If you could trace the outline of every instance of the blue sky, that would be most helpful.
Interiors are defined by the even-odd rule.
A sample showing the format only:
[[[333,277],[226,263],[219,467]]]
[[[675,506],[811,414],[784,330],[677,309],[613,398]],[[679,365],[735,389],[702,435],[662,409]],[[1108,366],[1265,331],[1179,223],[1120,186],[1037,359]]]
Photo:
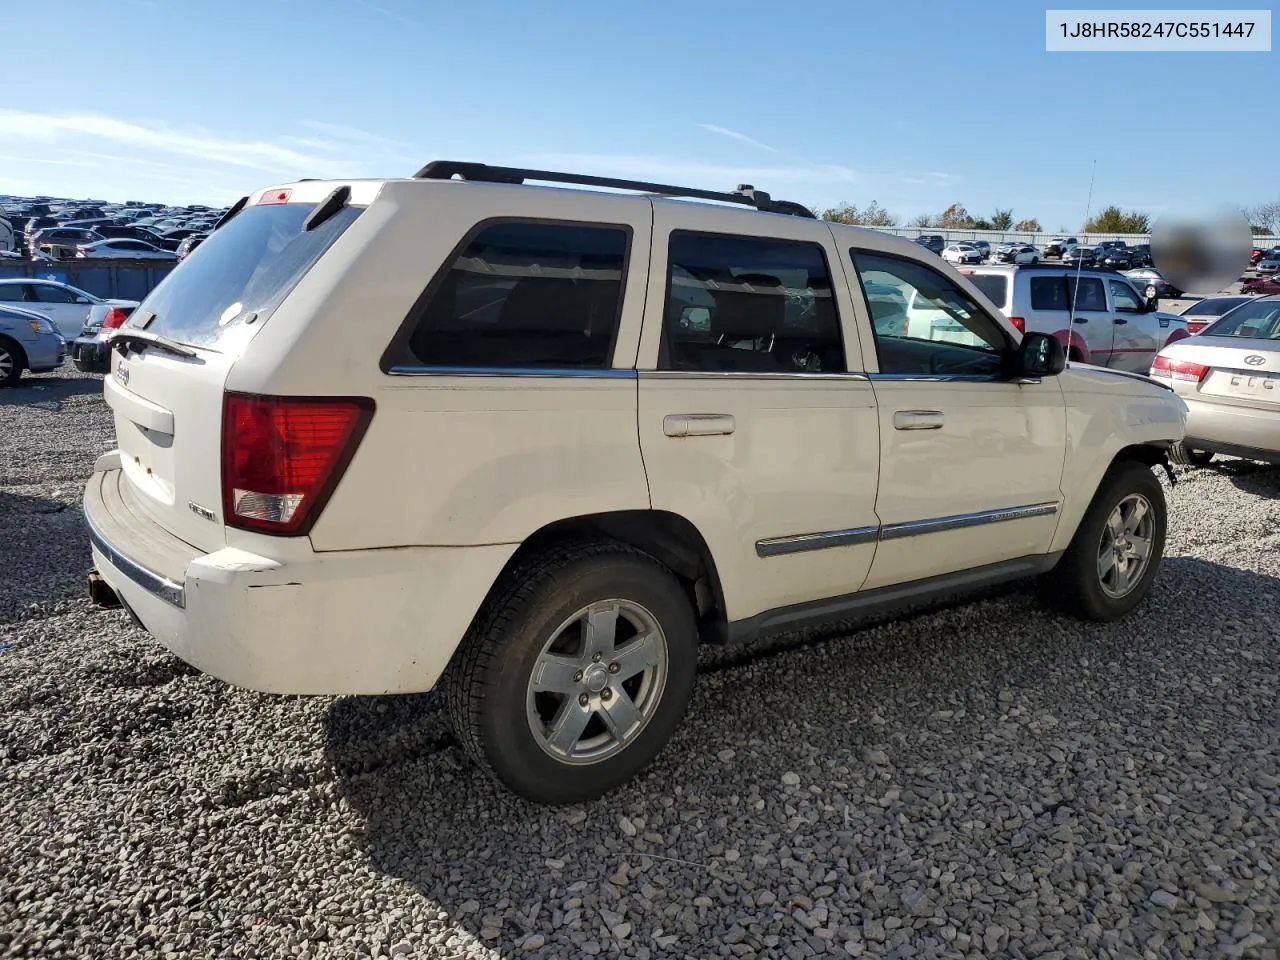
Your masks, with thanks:
[[[31,72],[0,107],[0,192],[222,204],[260,186],[304,176],[400,176],[437,157],[544,166],[720,189],[748,181],[778,196],[820,206],[876,200],[904,219],[961,201],[975,216],[1012,206],[1015,217],[1038,216],[1046,229],[1077,228],[1084,216],[1092,160],[1098,160],[1093,208],[1109,203],[1156,212],[1172,201],[1253,203],[1280,198],[1273,163],[1280,141],[1266,98],[1280,67],[1276,53],[1045,53],[1044,5],[1018,0],[777,3],[649,0],[643,3],[494,0],[474,4],[405,0],[59,0],[57,22],[83,69]],[[3,16],[10,48],[27,67],[52,28],[46,5],[12,2]]]

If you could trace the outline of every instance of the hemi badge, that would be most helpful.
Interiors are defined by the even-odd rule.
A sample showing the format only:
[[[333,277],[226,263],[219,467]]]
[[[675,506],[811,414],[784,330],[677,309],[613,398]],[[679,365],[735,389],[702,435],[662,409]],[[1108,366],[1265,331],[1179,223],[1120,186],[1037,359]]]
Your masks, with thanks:
[[[216,521],[216,516],[214,512],[189,500],[187,505],[192,512],[206,520],[211,521]]]

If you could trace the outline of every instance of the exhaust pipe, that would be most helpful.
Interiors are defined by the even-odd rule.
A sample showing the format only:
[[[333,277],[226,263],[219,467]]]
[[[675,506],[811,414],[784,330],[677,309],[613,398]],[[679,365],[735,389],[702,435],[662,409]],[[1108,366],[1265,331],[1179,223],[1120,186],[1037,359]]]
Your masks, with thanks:
[[[95,569],[90,571],[87,576],[88,582],[88,589],[90,600],[97,606],[109,609],[118,609],[122,605],[120,599],[110,586]]]

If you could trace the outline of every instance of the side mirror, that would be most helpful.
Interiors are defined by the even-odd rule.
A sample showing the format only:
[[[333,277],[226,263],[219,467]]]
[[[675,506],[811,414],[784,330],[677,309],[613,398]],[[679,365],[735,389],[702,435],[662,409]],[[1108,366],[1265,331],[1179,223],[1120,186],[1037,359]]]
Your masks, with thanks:
[[[1056,337],[1044,333],[1030,332],[1024,335],[1017,351],[1016,375],[1020,377],[1035,378],[1058,375],[1066,366],[1066,354],[1063,345]]]

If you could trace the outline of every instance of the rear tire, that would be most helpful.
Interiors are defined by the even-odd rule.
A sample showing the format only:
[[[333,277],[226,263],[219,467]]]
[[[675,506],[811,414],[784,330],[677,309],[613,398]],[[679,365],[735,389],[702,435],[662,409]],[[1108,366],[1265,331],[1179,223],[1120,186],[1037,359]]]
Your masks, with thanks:
[[[1170,459],[1174,464],[1194,466],[1206,466],[1214,459],[1214,452],[1189,448],[1182,442],[1178,442],[1170,446],[1169,453]]]
[[[24,351],[16,342],[6,337],[0,337],[0,388],[13,386],[17,385],[27,364],[27,359]]]
[[[1041,579],[1041,598],[1050,606],[1070,616],[1104,622],[1121,619],[1144,599],[1158,570],[1163,553],[1167,527],[1167,509],[1163,488],[1150,467],[1130,459],[1113,464],[1103,479],[1068,548],[1055,568]]]
[[[558,547],[532,557],[511,570],[485,604],[446,672],[443,686],[452,724],[464,749],[479,766],[512,791],[536,803],[557,804],[580,802],[599,797],[635,777],[656,757],[680,723],[691,697],[696,670],[698,635],[692,603],[675,575],[649,555],[617,542],[598,542]]]

